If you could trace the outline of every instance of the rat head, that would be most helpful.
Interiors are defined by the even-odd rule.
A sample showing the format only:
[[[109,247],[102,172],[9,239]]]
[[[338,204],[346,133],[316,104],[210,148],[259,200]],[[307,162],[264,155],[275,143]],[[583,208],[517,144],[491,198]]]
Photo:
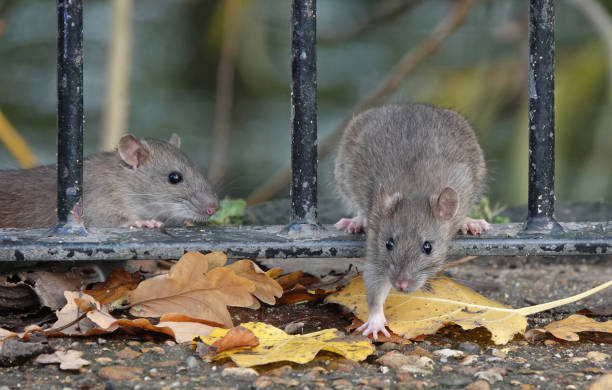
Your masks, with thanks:
[[[409,292],[419,289],[429,278],[440,270],[446,258],[448,247],[452,238],[451,221],[456,212],[458,203],[457,194],[452,188],[444,188],[440,193],[425,197],[406,198],[400,193],[387,194],[381,185],[368,223],[367,246],[367,258],[377,269],[378,275],[386,275],[394,288],[401,291]]]
[[[211,186],[193,163],[180,149],[181,141],[179,135],[173,134],[168,142],[157,139],[145,139],[139,140],[131,135],[126,135],[121,138],[117,151],[124,165],[122,178],[127,186],[126,199],[132,212],[140,219],[144,220],[151,219],[158,220],[168,226],[180,225],[187,221],[204,222],[215,213],[219,206],[218,200]]]

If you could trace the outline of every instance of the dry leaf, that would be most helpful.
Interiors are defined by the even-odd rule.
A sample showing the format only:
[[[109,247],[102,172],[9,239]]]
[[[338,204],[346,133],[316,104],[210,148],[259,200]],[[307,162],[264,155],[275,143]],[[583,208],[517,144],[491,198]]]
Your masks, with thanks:
[[[580,332],[601,332],[612,333],[612,320],[604,322],[600,322],[582,315],[574,314],[562,320],[553,322],[542,328],[531,329],[526,334],[526,338],[530,340],[539,340],[538,334],[543,335],[548,332],[552,334],[556,338],[568,341],[578,341],[580,338],[578,334]]]
[[[283,273],[283,269],[279,267],[275,267],[275,268],[270,269],[264,273],[268,276],[273,279],[277,279]]]
[[[46,333],[48,336],[60,336],[64,335],[75,336],[87,336],[108,333],[114,331],[116,327],[112,329],[100,329],[92,319],[97,319],[97,323],[102,318],[108,320],[114,321],[115,319],[107,313],[100,311],[100,304],[89,295],[78,292],[72,292],[66,291],[64,293],[67,303],[60,311],[56,312],[58,319]],[[64,327],[74,321],[85,312],[80,307],[87,307],[87,316],[76,323],[56,332],[52,330]]]
[[[240,260],[231,264],[226,267],[234,271],[237,275],[251,280],[255,286],[255,290],[252,294],[265,303],[272,305],[276,302],[275,297],[281,297],[284,289],[274,280],[265,274],[255,263],[250,260]],[[260,307],[259,302],[255,301],[256,306],[250,308],[257,309]]]
[[[220,339],[214,342],[212,345],[215,349],[216,354],[235,348],[256,347],[259,343],[258,339],[255,336],[252,331],[241,326],[236,326],[228,332]]]
[[[218,267],[208,271],[208,258],[212,258],[216,261],[225,254],[213,253],[205,256],[197,252],[189,252],[180,259],[169,271],[167,275],[160,275],[144,281],[134,290],[128,293],[128,298],[132,305],[130,313],[136,316],[158,317],[167,313],[177,313],[221,323],[226,327],[234,326],[226,306],[255,307],[255,299],[252,294],[255,290],[254,283],[247,279],[236,275],[232,270],[225,267]]]
[[[467,330],[482,326],[487,328],[491,332],[493,341],[497,344],[503,344],[511,340],[515,333],[523,333],[527,323],[525,317],[509,307],[488,299],[477,293],[447,278],[430,280],[431,292],[423,290],[417,291],[407,294],[392,290],[389,294],[385,303],[384,308],[389,329],[406,338],[411,338],[424,334],[434,334],[441,328],[450,323],[454,323]],[[368,314],[364,280],[360,277],[353,280],[345,289],[328,297],[328,301],[341,304],[349,308],[355,315],[361,319],[367,318]]]
[[[280,298],[277,299],[278,303],[292,304],[300,302],[306,302],[315,301],[324,298],[328,295],[334,291],[329,292],[322,290],[309,290],[301,284],[296,284],[288,290],[286,290]]]
[[[224,266],[227,261],[227,256],[222,252],[212,252],[205,255],[199,252],[188,252],[180,258],[187,258],[194,261],[204,261],[201,259],[206,258],[207,263],[208,265],[208,269],[211,270],[215,268]]]
[[[279,283],[278,284],[282,286],[283,290],[287,290],[298,284],[304,273],[302,272],[304,271],[295,271],[295,272],[282,276],[275,280]]]
[[[252,331],[259,341],[259,345],[248,350],[226,351],[215,355],[214,360],[229,358],[240,367],[249,367],[283,361],[289,361],[303,364],[312,360],[320,350],[324,350],[339,354],[348,359],[360,361],[376,351],[368,339],[358,336],[346,336],[334,329],[328,329],[304,335],[289,335],[279,329],[267,324],[250,322],[240,325]],[[204,343],[211,345],[227,334],[230,330],[217,328],[207,337],[201,338]]]
[[[111,272],[107,280],[103,283],[98,283],[93,286],[91,290],[85,290],[84,292],[92,297],[102,304],[107,304],[113,302],[122,298],[126,292],[135,289],[143,277],[138,273],[130,273],[123,269],[114,269]]]
[[[38,356],[34,361],[41,364],[47,364],[60,363],[59,368],[63,370],[77,370],[86,365],[92,364],[87,360],[81,358],[83,351],[69,350],[67,351],[56,351],[52,354],[42,354]]]

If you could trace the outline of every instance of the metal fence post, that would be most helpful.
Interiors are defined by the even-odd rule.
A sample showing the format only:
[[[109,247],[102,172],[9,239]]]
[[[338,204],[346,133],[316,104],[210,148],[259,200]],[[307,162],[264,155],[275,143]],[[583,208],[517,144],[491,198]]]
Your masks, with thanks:
[[[58,92],[58,108],[57,119],[58,133],[57,142],[58,146],[57,167],[57,224],[55,228],[55,233],[66,234],[86,234],[83,224],[83,49],[83,7],[82,0],[57,0],[58,32],[57,62]]]
[[[300,230],[300,225],[318,226],[317,211],[317,107],[316,58],[316,0],[293,0],[292,5],[291,44],[291,67],[292,71],[291,98],[292,144],[291,150],[292,168],[291,203],[290,230]]]
[[[529,11],[529,63],[528,67],[529,97],[529,109],[528,113],[529,127],[529,169],[528,214],[525,229],[525,233],[559,233],[563,230],[553,217],[554,209],[554,94],[554,0],[530,0]]]

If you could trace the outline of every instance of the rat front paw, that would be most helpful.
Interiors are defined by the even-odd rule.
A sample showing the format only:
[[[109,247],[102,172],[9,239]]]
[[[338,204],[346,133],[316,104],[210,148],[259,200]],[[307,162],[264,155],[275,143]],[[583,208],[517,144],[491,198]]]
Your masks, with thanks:
[[[138,220],[133,222],[128,226],[131,228],[159,228],[163,227],[164,224],[162,222],[154,220]]]
[[[465,235],[469,232],[473,235],[479,235],[484,232],[490,230],[490,224],[483,219],[478,220],[470,218],[466,218],[461,228],[461,233]]]
[[[386,337],[390,337],[390,334],[385,327],[386,321],[384,315],[370,315],[367,321],[361,326],[356,329],[360,332],[365,336],[372,334],[373,339],[377,340],[379,332],[386,336]]]
[[[335,224],[336,229],[341,230],[346,229],[348,233],[358,233],[364,231],[367,223],[367,219],[364,216],[358,215],[352,218],[343,218]]]

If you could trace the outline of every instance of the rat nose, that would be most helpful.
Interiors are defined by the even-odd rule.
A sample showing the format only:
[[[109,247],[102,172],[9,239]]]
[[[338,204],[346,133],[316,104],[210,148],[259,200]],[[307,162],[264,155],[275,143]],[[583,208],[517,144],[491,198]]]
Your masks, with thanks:
[[[217,203],[210,203],[205,206],[205,213],[212,216],[218,209],[219,208]]]
[[[403,279],[405,280],[400,280],[396,282],[396,288],[400,291],[405,291],[409,289],[412,283],[411,280],[407,279]]]

